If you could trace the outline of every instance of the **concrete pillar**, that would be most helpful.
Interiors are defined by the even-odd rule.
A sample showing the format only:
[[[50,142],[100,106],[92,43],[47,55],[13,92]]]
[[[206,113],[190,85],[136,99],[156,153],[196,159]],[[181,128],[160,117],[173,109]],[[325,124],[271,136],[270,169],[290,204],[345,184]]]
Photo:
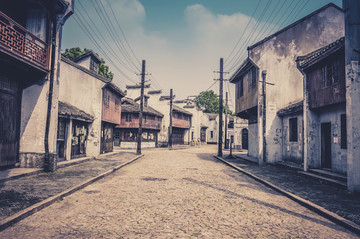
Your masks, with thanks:
[[[70,160],[71,158],[71,151],[72,135],[72,121],[71,118],[67,124],[66,131],[65,135],[66,133],[65,143],[66,145],[65,152],[66,150],[65,155],[66,160]]]
[[[343,0],[343,5],[345,16],[345,57],[346,91],[346,105],[347,127],[347,162],[348,190],[354,192],[360,192],[360,113],[359,109],[360,101],[360,71],[359,67],[360,53],[360,1],[347,0]]]

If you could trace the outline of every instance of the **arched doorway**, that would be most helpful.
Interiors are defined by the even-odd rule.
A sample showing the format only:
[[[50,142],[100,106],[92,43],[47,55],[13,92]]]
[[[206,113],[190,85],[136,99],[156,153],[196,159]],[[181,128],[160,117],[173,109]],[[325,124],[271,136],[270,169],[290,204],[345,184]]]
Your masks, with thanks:
[[[245,127],[242,131],[242,149],[248,149],[248,131]]]

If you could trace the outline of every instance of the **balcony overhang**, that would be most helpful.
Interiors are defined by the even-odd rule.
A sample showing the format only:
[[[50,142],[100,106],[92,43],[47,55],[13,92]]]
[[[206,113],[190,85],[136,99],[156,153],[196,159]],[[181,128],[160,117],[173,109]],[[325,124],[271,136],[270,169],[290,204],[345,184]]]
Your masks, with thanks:
[[[2,12],[0,12],[0,60],[5,63],[12,65],[20,70],[30,73],[34,73],[37,75],[47,76],[46,75],[49,71],[49,47],[47,43],[38,38],[22,26],[10,18]]]

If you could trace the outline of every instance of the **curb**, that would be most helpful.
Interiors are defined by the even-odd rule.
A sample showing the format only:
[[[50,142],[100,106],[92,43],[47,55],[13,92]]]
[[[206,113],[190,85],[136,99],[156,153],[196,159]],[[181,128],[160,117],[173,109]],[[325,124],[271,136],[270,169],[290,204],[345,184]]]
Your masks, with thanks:
[[[360,225],[357,224],[338,215],[322,207],[302,198],[283,189],[265,180],[260,178],[255,175],[248,172],[230,163],[218,156],[213,156],[217,159],[236,170],[252,178],[257,181],[278,192],[303,206],[324,217],[338,224],[351,231],[360,235]]]
[[[25,209],[1,221],[0,222],[0,232],[11,226],[16,223],[49,206],[56,202],[56,201],[68,196],[77,191],[107,176],[125,166],[132,163],[145,155],[140,155],[126,162],[115,167],[114,168],[94,177],[87,180],[58,194],[48,198]]]

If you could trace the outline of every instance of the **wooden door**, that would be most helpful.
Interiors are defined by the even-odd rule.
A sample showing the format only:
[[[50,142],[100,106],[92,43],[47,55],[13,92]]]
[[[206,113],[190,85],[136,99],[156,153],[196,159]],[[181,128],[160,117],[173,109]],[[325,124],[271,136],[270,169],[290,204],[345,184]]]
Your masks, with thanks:
[[[0,167],[11,166],[15,164],[17,160],[18,155],[19,139],[19,105],[20,99],[18,91],[18,82],[0,75]]]
[[[242,149],[248,149],[248,131],[247,129],[243,129],[242,132]]]
[[[331,168],[332,164],[331,163],[332,159],[331,158],[331,123],[322,123],[321,126],[321,167],[324,168]]]

